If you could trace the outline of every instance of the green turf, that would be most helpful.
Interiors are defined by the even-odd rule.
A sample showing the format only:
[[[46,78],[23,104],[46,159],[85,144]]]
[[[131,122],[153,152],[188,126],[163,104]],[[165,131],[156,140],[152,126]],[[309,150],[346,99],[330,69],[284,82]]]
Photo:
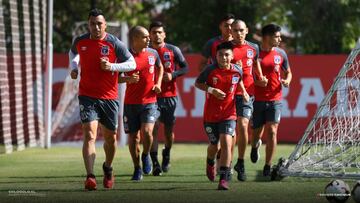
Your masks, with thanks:
[[[112,202],[120,203],[127,202],[156,202],[160,203],[187,202],[289,202],[328,202],[324,197],[319,197],[318,193],[323,193],[324,187],[331,179],[286,178],[281,181],[271,182],[261,176],[264,159],[264,146],[261,150],[261,159],[258,164],[253,164],[246,160],[246,170],[249,179],[245,182],[238,182],[235,174],[231,182],[229,191],[217,191],[217,182],[209,182],[205,175],[205,166],[206,144],[176,144],[172,151],[172,166],[169,172],[160,177],[144,176],[143,181],[135,183],[130,180],[133,169],[129,153],[127,148],[120,148],[117,152],[113,167],[116,175],[116,184],[114,190],[103,190],[102,185],[101,166],[104,159],[104,153],[102,148],[97,148],[97,156],[95,168],[99,190],[90,192],[83,190],[83,183],[85,174],[80,147],[54,147],[49,150],[37,148],[28,149],[24,151],[0,155],[0,202],[95,202],[99,203]],[[287,157],[295,147],[291,145],[279,145],[277,153],[277,158],[281,156]],[[347,181],[351,187],[355,181]]]

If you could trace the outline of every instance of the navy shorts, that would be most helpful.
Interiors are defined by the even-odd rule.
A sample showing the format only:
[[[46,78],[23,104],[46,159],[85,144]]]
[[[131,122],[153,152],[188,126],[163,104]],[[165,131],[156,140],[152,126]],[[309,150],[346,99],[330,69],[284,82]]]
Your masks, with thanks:
[[[267,101],[269,102],[263,101],[255,101],[254,104],[253,123],[253,130],[262,126],[267,122],[271,122],[280,123],[281,115],[282,104],[281,101]]]
[[[150,103],[148,104],[124,104],[124,113],[123,117],[124,125],[124,129],[126,133],[133,133],[139,131],[142,123],[155,123],[158,117],[157,108],[157,104],[155,103]]]
[[[204,122],[204,125],[205,131],[211,144],[218,144],[218,143],[220,139],[220,134],[227,134],[232,136],[232,138],[235,134],[236,122],[235,120],[227,120],[223,121],[214,123]]]
[[[79,101],[80,113],[81,122],[83,123],[87,123],[93,121],[93,120],[97,120],[103,125],[110,130],[115,131],[117,128],[118,124],[119,104],[118,100],[106,99],[98,99],[79,95],[81,96],[78,96]]]
[[[175,114],[176,107],[177,105],[178,99],[175,95],[175,97],[171,97],[159,98],[157,100],[159,117],[159,121],[163,123],[168,126],[174,125],[176,119]]]
[[[249,101],[250,102],[245,102],[242,95],[236,95],[235,100],[236,98],[236,108],[237,116],[239,117],[243,117],[249,119],[253,116],[252,115],[254,108],[253,109],[254,96],[250,96]]]

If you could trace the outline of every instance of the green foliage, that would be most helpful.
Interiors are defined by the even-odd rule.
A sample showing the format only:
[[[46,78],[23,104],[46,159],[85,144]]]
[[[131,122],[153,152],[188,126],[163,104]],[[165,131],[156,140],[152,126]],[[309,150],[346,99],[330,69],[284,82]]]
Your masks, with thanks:
[[[137,25],[142,25],[146,27],[153,18],[164,21],[167,26],[167,40],[181,47],[190,47],[189,51],[199,52],[207,40],[219,34],[218,21],[225,13],[233,13],[236,17],[245,21],[250,29],[248,40],[254,41],[252,35],[259,32],[259,28],[268,23],[276,23],[287,29],[291,35],[286,46],[295,50],[296,53],[314,54],[347,53],[353,48],[360,34],[360,0],[354,0],[230,0],[142,0],[138,1],[122,0],[110,0],[106,1],[95,1],[97,6],[105,12],[107,21],[126,21],[130,26]],[[71,35],[75,22],[86,21],[90,5],[90,0],[79,0],[75,1],[54,1],[54,48],[56,52],[65,52],[69,49],[72,37]],[[156,11],[161,12],[156,15]]]
[[[222,0],[207,1],[205,0],[191,1],[182,1],[172,1],[171,7],[165,11],[165,20],[169,27],[170,34],[168,35],[168,39],[180,44],[185,42],[190,44],[195,52],[200,51],[205,42],[212,37],[219,35],[217,19],[228,12],[234,13],[236,17],[245,21],[250,29],[250,33],[255,33],[260,26],[270,23],[276,23],[289,30],[292,35],[289,41],[288,47],[293,47],[297,53],[317,54],[338,53],[348,53],[354,46],[360,34],[360,1],[356,0],[320,0],[316,1],[310,0]],[[250,34],[248,37],[251,42],[253,39]],[[201,7],[201,13],[196,11]]]
[[[54,52],[67,52],[71,46],[72,38],[72,31],[74,28],[76,22],[87,21],[88,15],[91,5],[89,0],[78,0],[74,1],[54,1]],[[128,22],[129,26],[138,25],[148,25],[150,21],[150,13],[149,11],[153,9],[154,5],[150,2],[140,2],[142,1],[135,2],[124,0],[109,0],[105,1],[96,1],[96,7],[100,9],[104,12],[105,17],[107,21],[123,21]]]
[[[358,37],[360,36],[360,1],[354,0],[335,0],[331,1],[327,0],[317,0],[319,1],[306,0],[302,1],[298,0],[296,1],[290,1],[289,8],[293,13],[289,20],[289,22],[292,32],[296,33],[296,43],[294,46],[302,48],[304,53],[324,54],[327,53],[348,53],[354,46]]]

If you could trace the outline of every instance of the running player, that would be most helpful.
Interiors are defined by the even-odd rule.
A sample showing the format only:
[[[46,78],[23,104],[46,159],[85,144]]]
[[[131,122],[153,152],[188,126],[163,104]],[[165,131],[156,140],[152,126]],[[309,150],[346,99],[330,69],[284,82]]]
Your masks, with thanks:
[[[152,170],[150,155],[150,150],[152,145],[153,139],[152,135],[155,121],[157,120],[157,113],[156,94],[161,92],[161,84],[163,73],[163,68],[158,54],[154,49],[148,48],[149,42],[149,34],[146,28],[140,26],[136,26],[130,29],[129,33],[131,52],[135,59],[136,63],[136,70],[124,74],[126,76],[120,76],[120,82],[126,82],[127,86],[125,94],[124,107],[124,126],[125,132],[129,134],[129,149],[134,166],[134,172],[132,178],[135,181],[139,181],[143,178],[142,173],[146,174],[150,174]],[[142,169],[140,165],[140,137],[143,136],[143,151],[141,155]]]
[[[236,119],[236,112],[234,96],[237,89],[239,88],[242,92],[244,96],[244,100],[248,101],[249,98],[243,85],[242,80],[242,70],[236,65],[230,63],[233,58],[232,43],[230,42],[225,42],[217,46],[217,53],[216,55],[217,63],[208,65],[198,77],[196,81],[195,86],[200,89],[207,92],[204,110],[204,127],[210,142],[207,149],[207,156],[206,173],[209,180],[214,182],[216,173],[215,164],[215,157],[218,150],[219,141],[221,146],[220,167],[220,178],[218,188],[220,190],[229,190],[228,182],[231,178],[230,165],[232,155],[231,149],[233,145],[233,136],[235,135]]]
[[[254,77],[253,72],[255,72],[260,81],[257,83],[266,86],[267,82],[267,78],[263,77],[259,61],[258,62],[259,46],[246,40],[246,36],[248,33],[248,29],[244,21],[240,20],[235,20],[232,24],[232,35],[234,39],[232,41],[234,48],[233,47],[234,59],[231,61],[241,67],[243,72],[243,82],[247,92],[249,94],[250,98],[249,102],[244,102],[242,94],[239,90],[236,93],[237,125],[238,145],[238,158],[237,162],[234,167],[238,174],[237,178],[241,181],[245,181],[246,177],[244,163],[244,156],[246,148],[248,141],[248,131],[249,121],[252,116],[253,109],[254,91]]]
[[[222,17],[219,23],[219,29],[222,35],[214,37],[207,41],[203,48],[201,55],[202,55],[198,68],[199,72],[201,72],[206,65],[209,64],[216,62],[216,47],[223,42],[231,41],[233,39],[231,33],[231,25],[235,19],[234,15],[230,13],[229,13]],[[217,154],[217,162],[218,163],[220,157],[221,151],[220,149],[219,150]],[[232,150],[232,155],[235,144],[236,140],[236,136],[235,134],[234,138]],[[217,168],[219,169],[219,165],[217,164]],[[219,145],[218,148],[220,148],[220,147]]]
[[[281,29],[278,25],[272,24],[268,24],[262,28],[262,38],[261,49],[259,57],[263,74],[269,80],[267,87],[255,86],[255,97],[253,119],[253,136],[251,154],[250,156],[253,163],[257,162],[259,158],[259,148],[261,144],[261,138],[264,133],[266,140],[266,151],[265,164],[263,170],[263,176],[270,176],[271,172],[271,165],[273,156],[274,156],[277,143],[277,132],[280,121],[282,104],[281,105],[282,93],[282,86],[288,87],[291,81],[292,77],[291,69],[290,68],[287,55],[283,49],[278,48],[281,41]]]
[[[96,136],[99,123],[104,137],[104,149],[106,157],[103,166],[104,177],[102,185],[106,188],[113,188],[114,184],[114,178],[112,164],[115,155],[116,145],[116,136],[118,121],[119,104],[117,99],[118,97],[118,77],[116,72],[130,71],[135,69],[135,62],[133,57],[118,38],[106,32],[106,21],[101,10],[94,9],[89,12],[88,21],[89,33],[80,36],[75,39],[69,52],[69,57],[72,79],[77,79],[79,72],[78,67],[80,63],[81,70],[80,75],[81,75],[79,87],[79,98],[80,116],[82,124],[82,129],[84,137],[82,152],[87,175],[85,183],[85,189],[90,190],[95,190],[97,186],[93,168],[96,154],[95,147]]]
[[[166,35],[163,23],[156,20],[155,22],[151,23],[149,28],[150,34],[150,47],[155,49],[159,54],[161,61],[164,66],[164,74],[162,84],[162,92],[157,95],[158,110],[160,115],[159,119],[155,124],[153,132],[153,145],[150,153],[153,164],[153,175],[156,176],[161,175],[162,171],[168,172],[170,165],[170,152],[174,139],[174,134],[173,129],[175,122],[175,111],[178,99],[177,96],[176,83],[176,79],[188,72],[188,65],[183,55],[178,47],[165,42]],[[161,168],[157,157],[158,151],[158,142],[157,138],[159,125],[159,121],[164,124],[165,145],[162,151],[162,162]]]
[[[224,16],[221,19],[219,23],[219,29],[221,33],[221,35],[212,38],[206,42],[201,53],[202,57],[199,64],[198,69],[200,73],[206,65],[209,64],[214,63],[216,60],[216,48],[220,43],[233,40],[232,39],[231,30],[231,25],[235,19],[234,15],[230,13],[229,13]]]

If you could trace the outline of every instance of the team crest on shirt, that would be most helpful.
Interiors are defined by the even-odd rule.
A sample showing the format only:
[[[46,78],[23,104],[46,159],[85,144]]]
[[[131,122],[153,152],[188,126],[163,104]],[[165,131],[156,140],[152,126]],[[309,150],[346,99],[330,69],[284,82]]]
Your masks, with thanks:
[[[275,55],[274,58],[274,63],[276,64],[280,64],[281,62],[281,57],[279,55]]]
[[[212,80],[213,80],[213,84],[216,85],[218,80],[218,78],[217,77],[213,77]]]
[[[253,60],[249,58],[248,60],[247,58],[247,66],[252,66],[253,62]]]
[[[152,66],[155,64],[155,57],[153,56],[148,56],[148,61],[149,65],[153,65]]]
[[[170,52],[164,52],[163,58],[165,59],[163,60],[170,60]]]
[[[109,46],[102,46],[101,49],[101,55],[109,55]]]
[[[247,52],[247,58],[253,58],[254,56],[254,51],[250,49],[248,49]]]
[[[232,77],[232,84],[237,84],[239,81],[239,76],[235,75]]]
[[[171,62],[170,61],[166,61],[164,64],[165,69],[166,68],[170,68],[171,66]]]

